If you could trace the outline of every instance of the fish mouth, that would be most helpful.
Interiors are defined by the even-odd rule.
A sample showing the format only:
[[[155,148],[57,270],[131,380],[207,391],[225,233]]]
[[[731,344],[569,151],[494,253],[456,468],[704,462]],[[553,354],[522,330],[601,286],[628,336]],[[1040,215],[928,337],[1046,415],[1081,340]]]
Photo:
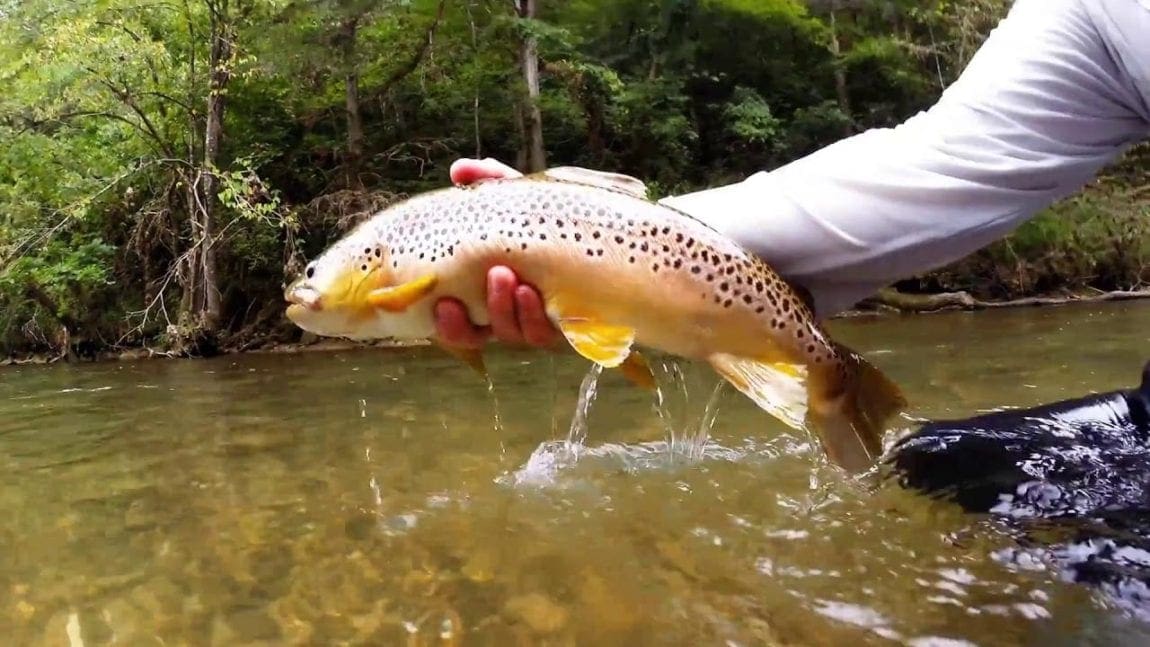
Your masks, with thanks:
[[[289,311],[293,310],[298,311],[304,309],[311,311],[318,311],[322,309],[322,296],[320,292],[309,286],[305,285],[295,285],[288,288],[284,294],[285,301],[289,303]]]

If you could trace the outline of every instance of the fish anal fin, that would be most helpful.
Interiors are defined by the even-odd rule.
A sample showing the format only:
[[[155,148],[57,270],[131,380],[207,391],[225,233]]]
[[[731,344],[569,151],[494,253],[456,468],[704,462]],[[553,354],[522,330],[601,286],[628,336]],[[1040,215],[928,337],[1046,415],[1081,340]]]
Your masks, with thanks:
[[[408,282],[393,286],[375,289],[368,293],[367,302],[370,306],[393,312],[402,312],[432,292],[439,281],[435,275],[427,275]]]
[[[718,374],[762,409],[794,429],[805,429],[808,401],[806,382],[808,370],[803,365],[781,362],[772,362],[720,353],[709,356],[710,364]]]
[[[581,184],[619,191],[644,200],[648,199],[648,189],[644,182],[635,177],[623,174],[602,171],[573,166],[562,166],[543,170],[536,176],[554,180]]]
[[[622,363],[619,368],[624,377],[637,386],[647,390],[653,390],[656,385],[655,377],[646,359],[637,351],[632,351]]]

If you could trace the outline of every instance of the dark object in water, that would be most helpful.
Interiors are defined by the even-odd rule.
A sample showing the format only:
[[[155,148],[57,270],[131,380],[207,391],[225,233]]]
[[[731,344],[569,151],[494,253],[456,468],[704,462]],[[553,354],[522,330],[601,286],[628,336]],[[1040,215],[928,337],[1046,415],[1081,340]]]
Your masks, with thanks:
[[[1150,618],[1150,362],[1145,363],[1139,388],[1113,391],[1039,406],[954,420],[932,421],[895,444],[887,461],[901,486],[956,502],[968,512],[994,514],[1020,533],[1021,550],[1056,563],[1067,580],[1098,586],[1120,605]]]
[[[903,486],[952,499],[971,512],[1009,512],[1013,516],[1085,515],[1112,510],[1140,508],[1150,505],[1150,445],[1150,361],[1144,367],[1141,387],[1066,400],[1032,408],[999,412],[963,419],[930,422],[895,445],[890,459]]]

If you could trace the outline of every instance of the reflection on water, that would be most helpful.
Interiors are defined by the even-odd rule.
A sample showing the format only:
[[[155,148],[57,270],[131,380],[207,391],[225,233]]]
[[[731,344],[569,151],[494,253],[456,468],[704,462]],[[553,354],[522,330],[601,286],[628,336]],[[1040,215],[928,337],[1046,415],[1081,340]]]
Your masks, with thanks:
[[[902,491],[844,480],[824,463],[809,441],[761,413],[702,366],[654,358],[661,389],[655,396],[567,355],[503,351],[490,356],[491,389],[468,368],[430,348],[7,369],[0,386],[0,633],[18,645],[325,644],[863,644],[960,645],[1144,643],[1150,630],[1085,588],[1063,582],[1039,561],[992,559],[1016,546],[996,524]],[[1133,304],[833,322],[836,336],[870,356],[903,386],[914,404],[899,432],[925,417],[959,416],[1133,385],[1147,356],[1150,304]]]

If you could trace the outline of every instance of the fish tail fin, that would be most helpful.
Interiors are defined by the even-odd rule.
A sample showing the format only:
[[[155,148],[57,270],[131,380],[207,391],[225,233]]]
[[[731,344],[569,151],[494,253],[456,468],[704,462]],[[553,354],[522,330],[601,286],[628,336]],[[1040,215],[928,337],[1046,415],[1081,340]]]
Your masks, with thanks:
[[[882,437],[889,419],[907,406],[907,401],[898,386],[880,370],[851,349],[838,344],[837,349],[843,359],[841,367],[812,372],[808,385],[809,410],[811,422],[819,436],[830,459],[848,471],[859,472],[869,469],[882,453]]]

